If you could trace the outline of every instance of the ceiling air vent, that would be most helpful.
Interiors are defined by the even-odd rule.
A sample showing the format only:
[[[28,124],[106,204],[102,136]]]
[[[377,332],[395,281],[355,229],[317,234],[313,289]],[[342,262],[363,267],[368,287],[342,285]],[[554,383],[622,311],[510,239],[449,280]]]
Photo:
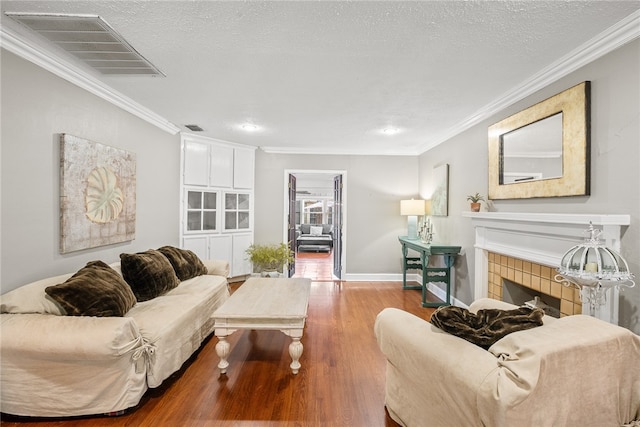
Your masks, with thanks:
[[[204,130],[204,129],[197,125],[193,124],[188,124],[190,125],[184,125],[190,130],[196,132],[200,132]]]
[[[49,14],[5,12],[7,16],[31,29],[100,72],[104,74],[166,76],[161,71],[140,54],[100,16],[91,15]]]

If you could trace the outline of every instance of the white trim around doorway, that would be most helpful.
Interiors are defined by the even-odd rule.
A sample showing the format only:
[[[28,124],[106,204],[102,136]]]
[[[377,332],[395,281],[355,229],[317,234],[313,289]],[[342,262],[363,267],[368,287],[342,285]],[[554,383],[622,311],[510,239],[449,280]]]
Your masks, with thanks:
[[[347,246],[347,239],[344,238],[347,234],[347,218],[348,214],[347,193],[347,170],[325,170],[293,169],[285,169],[283,177],[283,213],[284,211],[282,228],[283,232],[283,241],[284,243],[288,242],[288,201],[288,180],[290,174],[296,175],[301,174],[324,174],[333,176],[342,175],[343,188],[342,193],[342,245],[341,264],[342,276],[344,278],[347,264],[346,250]]]

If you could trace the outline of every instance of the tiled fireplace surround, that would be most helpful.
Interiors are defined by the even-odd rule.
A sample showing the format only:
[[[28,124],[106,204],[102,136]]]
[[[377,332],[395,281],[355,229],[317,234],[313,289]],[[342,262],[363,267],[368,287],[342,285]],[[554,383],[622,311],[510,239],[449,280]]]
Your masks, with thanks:
[[[489,297],[502,300],[503,286],[503,278],[545,294],[560,299],[561,316],[590,312],[588,308],[580,302],[578,289],[564,287],[553,279],[564,253],[573,246],[582,243],[590,221],[595,227],[603,230],[606,245],[619,252],[622,229],[630,224],[630,215],[558,214],[491,212],[466,212],[462,215],[470,218],[475,230],[475,247],[474,298]],[[608,290],[607,303],[596,311],[595,316],[611,323],[617,324],[619,299],[617,289]]]
[[[503,300],[503,283],[505,279],[526,288],[530,289],[532,293],[541,295],[541,299],[546,302],[544,295],[560,300],[560,311],[561,317],[566,315],[581,314],[582,306],[578,290],[573,287],[566,287],[554,280],[556,273],[555,269],[541,264],[512,257],[488,252],[488,297],[499,300]]]

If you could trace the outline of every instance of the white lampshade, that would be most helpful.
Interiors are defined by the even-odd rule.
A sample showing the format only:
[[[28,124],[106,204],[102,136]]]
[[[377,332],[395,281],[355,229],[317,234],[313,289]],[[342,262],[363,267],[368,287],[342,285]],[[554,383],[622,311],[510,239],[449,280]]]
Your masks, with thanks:
[[[416,200],[412,199],[410,200],[401,200],[401,205],[400,209],[401,211],[401,215],[410,215],[417,216],[425,214],[425,200]]]
[[[401,215],[407,216],[408,226],[408,238],[413,239],[417,239],[417,216],[424,215],[425,213],[425,200],[418,200],[412,199],[410,200],[401,200]]]

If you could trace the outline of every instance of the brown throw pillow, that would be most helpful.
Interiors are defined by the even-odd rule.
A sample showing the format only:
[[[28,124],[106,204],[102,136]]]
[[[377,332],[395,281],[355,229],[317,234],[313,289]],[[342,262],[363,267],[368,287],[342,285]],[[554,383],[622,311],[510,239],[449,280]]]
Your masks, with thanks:
[[[130,287],[117,272],[102,261],[92,261],[64,282],[54,286],[45,287],[45,293],[62,306],[68,316],[90,316],[105,317],[116,316],[121,317],[135,305],[136,299]]]
[[[170,262],[178,278],[182,281],[207,273],[207,269],[197,255],[192,251],[169,246],[163,246],[158,249]]]
[[[174,271],[168,259],[160,252],[156,250],[148,250],[148,251],[132,254],[123,253],[120,255],[122,275],[131,288],[136,297],[137,301],[141,302],[149,300],[161,295],[178,286],[179,280]]]
[[[487,349],[494,343],[505,336],[513,332],[529,329],[543,324],[542,320],[544,313],[540,308],[531,309],[527,307],[521,307],[511,310],[489,309],[480,309],[475,315],[464,308],[453,306],[444,306],[437,309],[433,314],[430,321],[433,325],[446,332],[464,339],[483,348]]]

